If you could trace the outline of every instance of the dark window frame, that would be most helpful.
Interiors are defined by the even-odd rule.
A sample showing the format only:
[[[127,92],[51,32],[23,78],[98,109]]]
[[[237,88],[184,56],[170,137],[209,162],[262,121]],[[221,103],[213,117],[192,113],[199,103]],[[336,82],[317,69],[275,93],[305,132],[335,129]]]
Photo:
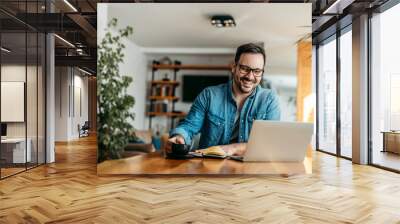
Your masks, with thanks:
[[[316,46],[316,52],[315,50],[316,58],[315,64],[316,66],[315,70],[316,74],[316,136],[316,151],[322,152],[331,155],[348,160],[352,161],[352,158],[342,155],[341,150],[341,129],[340,106],[341,101],[340,92],[341,71],[340,62],[340,37],[346,33],[351,32],[352,24],[350,21],[352,16],[347,16],[343,18],[343,21],[339,19],[338,23],[341,22],[341,26],[338,24],[334,24],[330,29],[334,28],[337,30],[329,35],[328,35],[322,39],[319,39],[318,42],[314,43]],[[334,153],[325,150],[319,147],[319,128],[320,130],[319,123],[320,119],[319,112],[319,92],[320,88],[319,67],[319,59],[320,59],[318,50],[320,46],[332,41],[336,41],[336,97],[336,152]]]

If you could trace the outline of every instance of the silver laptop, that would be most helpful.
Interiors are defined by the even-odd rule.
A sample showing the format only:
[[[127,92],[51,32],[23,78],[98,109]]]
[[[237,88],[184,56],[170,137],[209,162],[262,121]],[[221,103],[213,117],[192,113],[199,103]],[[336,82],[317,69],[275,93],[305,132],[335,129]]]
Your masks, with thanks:
[[[310,143],[313,132],[313,123],[293,122],[270,121],[262,120],[255,120],[252,127],[248,143],[246,152],[243,158],[243,161],[263,161],[286,162],[304,161],[307,147]]]

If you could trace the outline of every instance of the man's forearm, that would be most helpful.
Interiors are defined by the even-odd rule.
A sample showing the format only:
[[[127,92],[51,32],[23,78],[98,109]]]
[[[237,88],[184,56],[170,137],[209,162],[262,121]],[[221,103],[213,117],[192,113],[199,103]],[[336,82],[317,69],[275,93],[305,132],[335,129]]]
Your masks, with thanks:
[[[233,155],[243,156],[246,151],[247,147],[247,143],[232,143],[234,144],[222,145],[221,147],[224,151],[229,153]]]

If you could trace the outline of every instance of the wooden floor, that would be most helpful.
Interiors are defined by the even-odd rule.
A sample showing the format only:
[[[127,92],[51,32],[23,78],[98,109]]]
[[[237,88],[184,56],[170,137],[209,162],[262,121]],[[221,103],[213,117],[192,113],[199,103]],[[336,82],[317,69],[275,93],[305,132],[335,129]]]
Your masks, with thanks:
[[[22,172],[28,169],[32,169],[38,166],[36,165],[38,164],[27,164],[27,165],[26,169],[24,165],[22,165],[24,167],[21,167],[21,165],[18,166],[20,167],[14,167],[8,168],[10,167],[5,168],[1,168],[0,173],[1,171],[1,178],[5,178],[9,176],[14,175],[18,173]]]
[[[26,170],[24,166],[24,168],[19,168],[20,167],[16,168],[1,168],[1,177],[3,178],[17,173],[22,172]]]
[[[400,223],[400,175],[368,166],[353,165],[348,161],[320,153],[314,154],[313,174],[284,177],[251,177],[231,178],[192,177],[148,178],[116,177],[97,177],[96,172],[96,145],[94,137],[66,144],[57,144],[56,163],[40,167],[0,181],[0,223],[173,223],[349,223]]]

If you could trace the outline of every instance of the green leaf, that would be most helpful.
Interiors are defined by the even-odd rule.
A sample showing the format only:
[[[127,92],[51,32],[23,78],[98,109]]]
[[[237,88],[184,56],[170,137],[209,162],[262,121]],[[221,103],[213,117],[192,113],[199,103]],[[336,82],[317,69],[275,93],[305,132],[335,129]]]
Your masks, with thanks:
[[[119,159],[125,147],[131,138],[134,128],[130,122],[134,120],[135,115],[131,111],[135,102],[134,97],[127,94],[127,89],[133,80],[131,76],[121,76],[119,70],[119,64],[123,62],[124,56],[123,51],[126,47],[122,42],[124,38],[128,38],[133,32],[133,28],[129,26],[118,31],[118,35],[113,35],[110,29],[117,27],[117,19],[113,18],[109,22],[107,31],[103,39],[98,46],[98,59],[97,63],[98,71],[98,88],[97,92],[98,96],[98,147],[98,163],[108,159]]]

